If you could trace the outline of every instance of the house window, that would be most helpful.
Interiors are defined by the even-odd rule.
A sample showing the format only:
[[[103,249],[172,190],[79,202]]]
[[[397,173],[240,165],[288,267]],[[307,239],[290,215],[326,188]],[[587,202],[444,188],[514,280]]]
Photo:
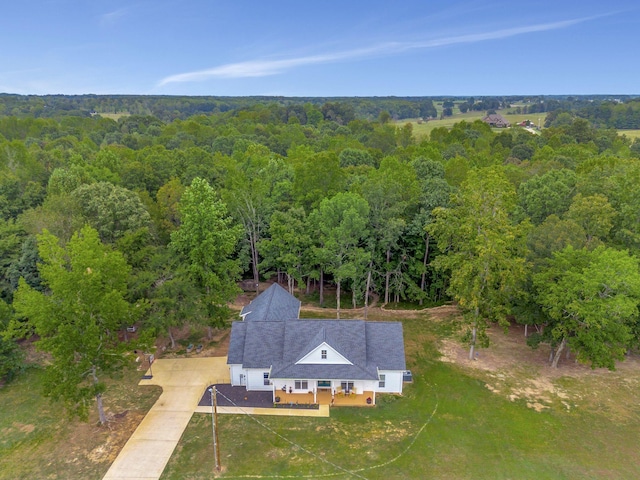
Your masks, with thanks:
[[[327,359],[327,350],[321,350],[321,359]]]
[[[385,382],[386,378],[385,374],[380,374],[379,377],[379,388],[385,388]]]
[[[298,390],[308,390],[308,381],[306,380],[295,380],[295,389]]]
[[[341,389],[343,393],[347,394],[351,392],[354,388],[354,382],[348,381],[342,381],[341,384]]]
[[[263,379],[264,385],[270,385],[269,376],[269,372],[264,372],[263,375]]]

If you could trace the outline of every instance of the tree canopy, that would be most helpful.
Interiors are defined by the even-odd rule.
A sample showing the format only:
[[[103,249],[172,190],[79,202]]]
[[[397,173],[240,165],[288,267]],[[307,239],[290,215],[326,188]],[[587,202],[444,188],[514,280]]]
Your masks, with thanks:
[[[44,394],[62,400],[70,414],[86,418],[90,402],[96,400],[101,423],[107,421],[101,401],[106,387],[100,376],[116,374],[124,361],[122,345],[118,340],[118,331],[124,323],[133,325],[142,312],[140,305],[132,305],[125,299],[130,268],[121,253],[101,243],[97,231],[88,226],[74,234],[66,246],[60,245],[59,239],[46,231],[38,236],[38,249],[42,262],[39,266],[40,275],[46,288],[45,292],[38,291],[21,279],[13,304],[19,318],[24,319],[24,324],[15,323],[14,327],[38,334],[37,347],[51,355],[52,361],[48,367]]]

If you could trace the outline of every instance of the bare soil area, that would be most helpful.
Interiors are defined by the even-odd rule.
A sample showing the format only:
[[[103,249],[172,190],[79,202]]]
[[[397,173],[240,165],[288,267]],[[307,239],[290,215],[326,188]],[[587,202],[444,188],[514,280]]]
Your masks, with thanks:
[[[587,408],[595,410],[605,410],[622,419],[632,414],[632,409],[625,409],[625,405],[636,406],[640,400],[640,357],[636,354],[629,355],[624,362],[619,363],[616,372],[601,368],[595,369],[576,362],[574,355],[564,356],[556,370],[549,365],[549,346],[543,345],[534,350],[527,345],[523,325],[512,324],[506,333],[500,326],[494,326],[487,331],[491,341],[489,348],[479,349],[474,360],[468,360],[469,349],[454,338],[440,339],[439,346],[442,361],[454,363],[484,381],[487,389],[512,401],[523,400],[529,407],[539,411],[559,407],[569,411],[575,408]],[[441,316],[442,312],[435,312],[432,318],[436,319]]]

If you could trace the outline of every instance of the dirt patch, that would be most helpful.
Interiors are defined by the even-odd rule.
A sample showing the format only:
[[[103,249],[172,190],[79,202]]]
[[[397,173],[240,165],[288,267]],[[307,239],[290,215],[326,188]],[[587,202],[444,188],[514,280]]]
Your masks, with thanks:
[[[440,306],[427,309],[426,310],[428,313],[431,320],[436,320],[438,321],[448,319],[459,315],[458,309],[455,305],[449,304]]]
[[[640,356],[631,355],[618,365],[616,372],[605,369],[592,369],[588,366],[576,362],[575,355],[563,356],[558,369],[551,368],[549,364],[549,347],[544,345],[534,350],[527,345],[523,325],[512,324],[506,333],[500,326],[493,326],[487,331],[490,341],[490,348],[478,349],[474,359],[470,361],[468,349],[454,338],[443,339],[438,343],[442,361],[458,365],[472,375],[483,380],[487,389],[512,401],[523,401],[529,407],[539,412],[554,407],[569,411],[576,408],[586,408],[594,410],[605,410],[621,420],[633,414],[631,407],[640,402]],[[627,400],[621,402],[621,396]]]
[[[35,425],[29,424],[13,423],[13,427],[24,433],[28,434],[34,431],[35,429]]]
[[[144,414],[140,412],[125,411],[110,415],[108,423],[106,427],[89,427],[78,433],[81,439],[85,435],[101,435],[103,439],[102,443],[86,454],[88,459],[94,463],[102,463],[111,464],[115,459],[133,432],[144,418]]]

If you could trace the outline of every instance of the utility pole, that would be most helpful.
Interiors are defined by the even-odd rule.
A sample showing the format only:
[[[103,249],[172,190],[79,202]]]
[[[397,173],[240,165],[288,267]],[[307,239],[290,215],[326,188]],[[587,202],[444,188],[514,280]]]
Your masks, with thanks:
[[[208,389],[211,395],[212,411],[212,430],[214,453],[215,465],[215,469],[220,472],[221,469],[220,454],[218,436],[217,406],[217,398],[215,385]]]

